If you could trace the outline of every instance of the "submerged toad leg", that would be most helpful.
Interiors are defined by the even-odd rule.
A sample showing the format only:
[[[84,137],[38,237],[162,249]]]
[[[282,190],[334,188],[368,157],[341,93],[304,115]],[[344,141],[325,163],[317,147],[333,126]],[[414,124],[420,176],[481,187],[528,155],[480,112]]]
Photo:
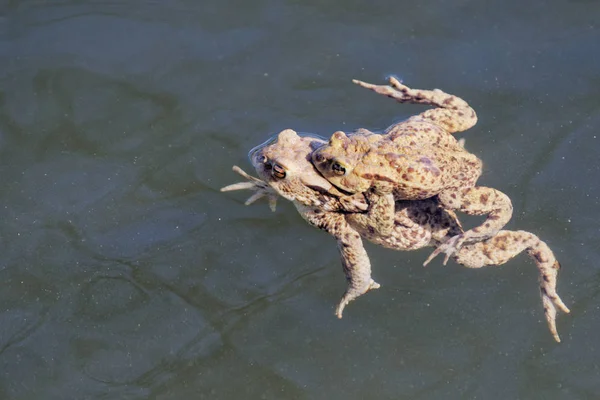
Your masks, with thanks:
[[[232,170],[248,180],[246,182],[242,182],[226,186],[220,189],[221,192],[224,192],[238,190],[253,190],[254,194],[246,200],[245,205],[249,205],[262,198],[267,197],[271,211],[275,211],[276,209],[277,193],[265,182],[248,174],[239,167],[234,165]]]
[[[545,316],[550,330],[555,340],[560,343],[560,338],[557,332],[556,321],[557,307],[566,313],[570,312],[557,293],[556,288],[557,277],[560,266],[553,253],[546,243],[542,241],[534,234],[524,231],[500,231],[497,235],[487,241],[465,245],[454,257],[456,262],[470,268],[479,268],[491,265],[501,265],[525,250],[530,257],[535,263],[540,273],[540,288]]]
[[[404,85],[394,77],[389,77],[389,85],[374,85],[357,80],[353,80],[354,83],[375,92],[389,97],[401,103],[410,103],[428,105],[432,105],[438,108],[428,110],[416,116],[409,118],[408,121],[427,121],[441,127],[449,133],[453,133],[465,131],[475,125],[477,121],[477,117],[475,111],[470,107],[466,101],[456,96],[444,92],[438,89],[428,90],[412,89]]]
[[[423,265],[426,265],[441,252],[446,254],[443,264],[445,265],[450,257],[461,248],[463,244],[481,241],[488,239],[495,235],[511,218],[513,209],[510,198],[505,194],[495,189],[481,186],[465,188],[460,190],[446,190],[439,194],[438,197],[441,206],[450,209],[455,209],[470,215],[488,215],[485,221],[479,226],[468,230],[461,234],[454,236],[434,250]]]
[[[318,210],[310,209],[302,209],[300,206],[298,209],[305,220],[310,224],[318,228],[326,231],[336,238],[341,258],[342,264],[347,281],[347,288],[336,309],[336,314],[338,318],[342,318],[343,311],[346,305],[370,290],[379,288],[381,286],[371,278],[371,266],[370,261],[362,242],[361,236],[352,228],[347,223],[343,214],[339,213],[324,213]]]

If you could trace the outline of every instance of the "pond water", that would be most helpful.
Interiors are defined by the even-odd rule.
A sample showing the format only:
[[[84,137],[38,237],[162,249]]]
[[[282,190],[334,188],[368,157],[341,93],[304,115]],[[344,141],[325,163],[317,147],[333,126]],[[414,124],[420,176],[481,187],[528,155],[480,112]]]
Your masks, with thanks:
[[[600,247],[599,242],[600,152],[600,3],[592,1],[328,1],[72,1],[6,1],[0,5],[0,169],[3,178],[0,235],[0,399],[367,399],[600,399]],[[281,201],[275,214],[263,202],[245,208],[246,193],[220,193],[218,188],[240,180],[230,169],[234,163],[251,172],[246,152],[285,127],[327,136],[338,129],[381,128],[424,109],[380,98],[349,83],[353,77],[377,84],[393,73],[415,88],[440,88],[465,98],[478,112],[479,124],[463,134],[469,149],[485,161],[481,184],[500,189],[511,197],[516,212],[507,228],[533,231],[550,245],[563,267],[557,289],[573,313],[557,317],[562,344],[554,343],[544,321],[534,265],[523,255],[498,268],[472,270],[435,260],[427,269],[420,266],[430,251],[396,252],[368,245],[376,279],[383,287],[348,306],[343,320],[336,320],[332,309],[346,287],[333,238],[307,225],[289,202]]]

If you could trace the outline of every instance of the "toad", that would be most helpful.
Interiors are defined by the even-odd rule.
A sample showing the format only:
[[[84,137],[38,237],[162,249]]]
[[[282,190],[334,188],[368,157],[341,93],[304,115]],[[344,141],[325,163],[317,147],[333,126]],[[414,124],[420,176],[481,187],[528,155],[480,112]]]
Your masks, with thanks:
[[[248,181],[227,186],[222,191],[249,189],[255,192],[245,204],[250,204],[262,197],[267,197],[273,211],[275,208],[277,196],[281,196],[293,202],[300,215],[310,224],[329,233],[336,239],[348,285],[346,290],[336,309],[336,315],[341,318],[345,305],[368,291],[381,286],[371,278],[371,263],[362,242],[362,237],[376,244],[395,250],[414,250],[429,246],[438,248],[450,238],[463,233],[462,228],[454,213],[442,207],[436,198],[420,200],[402,200],[389,203],[389,197],[379,195],[373,191],[356,195],[349,199],[343,194],[332,189],[331,184],[316,171],[310,161],[312,151],[325,143],[322,139],[309,136],[301,137],[291,130],[285,130],[275,138],[253,149],[249,155],[252,163],[261,179],[254,178],[234,165],[234,169]],[[556,280],[560,266],[550,248],[534,234],[523,231],[508,231],[502,230],[490,239],[474,243],[467,243],[451,256],[457,263],[472,269],[503,264],[525,250],[540,271],[540,288],[545,316],[550,330],[555,340],[560,341],[556,327],[557,308],[565,312],[570,312],[556,292]],[[381,211],[394,206],[393,226],[389,234],[383,236],[376,226],[381,223]]]
[[[376,134],[362,128],[358,134],[348,135],[340,131],[334,133],[328,143],[312,152],[312,162],[322,175],[339,189],[351,193],[360,193],[371,189],[382,195],[398,200],[419,200],[436,196],[441,206],[449,210],[458,210],[470,215],[488,215],[481,225],[454,236],[437,248],[424,263],[428,264],[437,254],[446,253],[444,264],[463,244],[479,242],[491,238],[508,222],[512,215],[512,205],[509,197],[496,189],[475,185],[482,171],[482,163],[476,156],[468,152],[452,134],[472,127],[478,121],[475,112],[464,100],[437,89],[433,90],[410,89],[392,76],[387,87],[354,80],[356,84],[401,102],[431,105],[436,107],[391,126],[382,134]],[[388,235],[393,226],[394,207],[390,207],[381,217],[382,224],[377,227],[383,236]]]

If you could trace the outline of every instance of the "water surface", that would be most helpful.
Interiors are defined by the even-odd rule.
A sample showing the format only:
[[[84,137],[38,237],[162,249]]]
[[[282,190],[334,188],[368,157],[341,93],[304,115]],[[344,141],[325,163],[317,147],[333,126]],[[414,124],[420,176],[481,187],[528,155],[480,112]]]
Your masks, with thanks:
[[[380,1],[88,1],[9,1],[0,6],[0,169],[3,179],[0,236],[0,397],[4,399],[252,399],[597,399],[600,395],[599,185],[600,115],[600,5],[591,1],[416,2]],[[456,265],[420,267],[430,250],[404,253],[368,246],[377,280],[383,287],[352,304],[340,322],[332,314],[345,285],[333,239],[307,225],[289,203],[281,202],[274,215],[264,203],[243,207],[244,193],[219,193],[218,188],[240,180],[230,169],[235,163],[250,171],[246,151],[286,127],[327,136],[337,129],[382,128],[423,108],[398,104],[351,85],[352,77],[376,83],[392,72],[419,89],[438,87],[467,99],[478,110],[479,125],[464,134],[469,149],[485,160],[481,183],[502,190],[512,198],[516,213],[507,227],[532,231],[549,243],[563,266],[558,289],[573,314],[557,318],[563,344],[555,344],[544,323],[533,264],[523,255],[500,267],[472,271]]]

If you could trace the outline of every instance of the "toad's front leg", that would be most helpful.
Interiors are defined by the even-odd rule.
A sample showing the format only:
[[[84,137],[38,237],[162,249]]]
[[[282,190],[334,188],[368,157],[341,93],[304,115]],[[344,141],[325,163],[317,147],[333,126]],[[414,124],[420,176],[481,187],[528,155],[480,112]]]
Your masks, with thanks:
[[[380,193],[370,188],[364,195],[369,204],[368,212],[358,214],[354,216],[355,221],[363,225],[371,234],[382,237],[387,237],[392,235],[395,225],[395,201],[393,192],[385,193]]]
[[[342,263],[347,282],[347,288],[335,311],[338,318],[342,318],[343,311],[347,304],[369,291],[381,287],[371,277],[371,266],[369,258],[363,245],[362,240],[358,232],[348,225],[343,214],[339,213],[325,213],[319,210],[305,210],[299,209],[302,216],[312,225],[326,231],[335,237],[337,241]]]
[[[267,197],[271,211],[275,211],[276,207],[277,195],[275,191],[265,182],[248,174],[239,167],[234,165],[232,170],[248,180],[247,181],[229,185],[220,189],[221,192],[233,191],[236,190],[252,190],[255,192],[246,200],[245,205],[249,205],[261,198]]]
[[[346,291],[337,306],[335,313],[338,318],[342,318],[344,308],[352,301],[364,294],[370,290],[379,288],[381,286],[371,278],[371,270],[370,261],[361,241],[360,237],[356,232],[348,237],[338,238],[338,249],[341,256],[342,266],[345,273],[348,285]]]
[[[450,209],[456,209],[470,215],[488,215],[485,221],[479,226],[468,230],[461,234],[455,236],[439,246],[428,258],[423,264],[426,265],[441,252],[446,254],[443,264],[446,265],[448,259],[458,251],[463,244],[479,242],[490,238],[497,234],[500,229],[511,219],[513,208],[510,198],[505,194],[495,189],[486,187],[471,187],[457,190],[448,190],[444,191],[438,195],[441,206]]]
[[[409,121],[413,120],[426,121],[441,127],[447,132],[452,133],[465,131],[475,125],[477,121],[477,117],[475,111],[470,107],[466,101],[456,96],[444,92],[438,89],[430,90],[412,89],[404,85],[394,77],[389,77],[389,85],[374,85],[357,80],[353,80],[353,83],[378,93],[389,97],[401,103],[410,103],[428,105],[432,105],[438,108],[428,110],[416,116],[410,118]]]

